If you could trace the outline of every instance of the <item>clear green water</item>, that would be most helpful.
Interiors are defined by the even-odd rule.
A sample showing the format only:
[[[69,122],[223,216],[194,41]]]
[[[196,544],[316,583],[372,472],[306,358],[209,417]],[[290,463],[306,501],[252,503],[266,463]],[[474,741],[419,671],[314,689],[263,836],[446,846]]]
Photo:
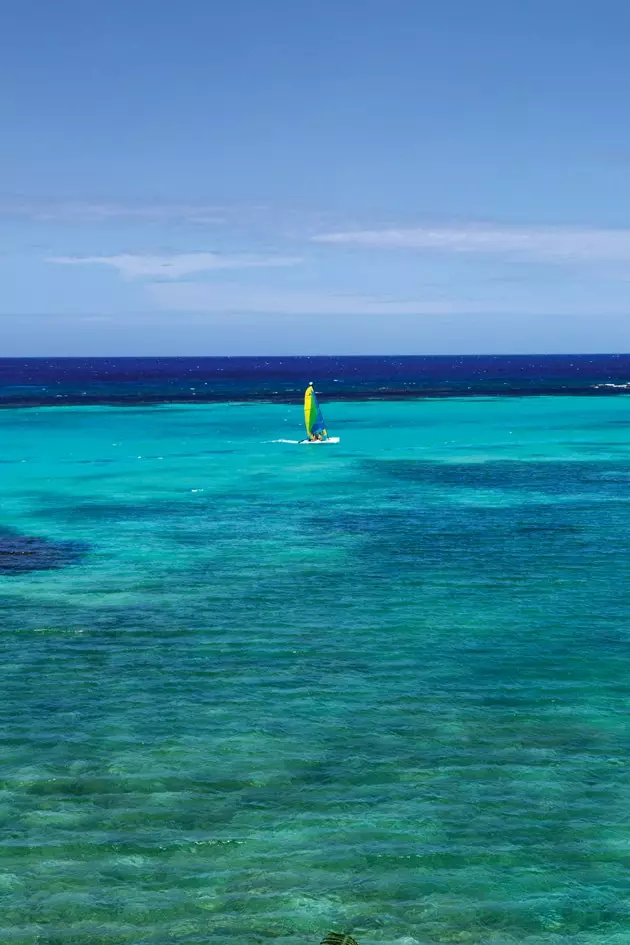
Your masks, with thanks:
[[[351,931],[362,944],[419,942],[506,945],[626,945],[630,942],[630,560],[630,408],[626,399],[546,398],[325,405],[329,429],[343,438],[338,446],[310,447],[270,442],[300,435],[300,409],[274,405],[14,410],[0,412],[2,523],[29,535],[89,543],[84,561],[65,569],[0,577],[1,648],[0,941],[9,945],[316,944],[330,928]]]

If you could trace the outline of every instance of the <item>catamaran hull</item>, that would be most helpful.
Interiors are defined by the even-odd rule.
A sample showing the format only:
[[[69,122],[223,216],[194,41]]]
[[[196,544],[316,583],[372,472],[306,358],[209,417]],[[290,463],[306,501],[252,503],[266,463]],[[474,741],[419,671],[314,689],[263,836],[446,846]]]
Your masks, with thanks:
[[[299,445],[307,444],[312,445],[320,445],[329,443],[331,444],[340,443],[340,437],[331,437],[321,440],[312,440],[306,439],[299,441]]]

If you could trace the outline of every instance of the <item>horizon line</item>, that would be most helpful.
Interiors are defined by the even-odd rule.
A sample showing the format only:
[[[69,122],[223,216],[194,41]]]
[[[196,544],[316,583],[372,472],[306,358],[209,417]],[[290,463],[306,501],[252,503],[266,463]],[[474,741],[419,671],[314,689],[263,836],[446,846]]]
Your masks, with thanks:
[[[149,359],[154,360],[185,360],[230,359],[259,359],[264,358],[272,360],[291,359],[301,359],[305,360],[320,359],[331,360],[337,358],[353,359],[386,358],[408,359],[417,358],[497,358],[510,357],[515,358],[538,357],[630,357],[630,351],[548,352],[488,352],[439,354],[435,353],[394,354],[283,354],[180,354],[176,355],[154,354],[58,355],[0,355],[0,363],[5,361],[36,360],[106,360],[110,359],[127,360]]]

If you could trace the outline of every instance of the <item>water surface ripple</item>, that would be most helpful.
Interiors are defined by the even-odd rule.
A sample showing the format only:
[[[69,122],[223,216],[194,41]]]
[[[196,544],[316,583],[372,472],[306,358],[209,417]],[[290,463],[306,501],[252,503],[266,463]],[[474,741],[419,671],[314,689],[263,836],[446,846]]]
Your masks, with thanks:
[[[630,729],[628,725],[630,563],[626,549],[630,525],[630,419],[625,398],[539,398],[325,403],[327,426],[342,438],[338,447],[303,447],[273,441],[300,436],[301,408],[278,404],[7,409],[1,412],[2,527],[53,549],[83,549],[47,567],[0,573],[1,870],[0,941],[9,945],[278,945],[318,942],[331,927],[351,931],[362,944],[461,943],[472,945],[623,945],[630,941]]]

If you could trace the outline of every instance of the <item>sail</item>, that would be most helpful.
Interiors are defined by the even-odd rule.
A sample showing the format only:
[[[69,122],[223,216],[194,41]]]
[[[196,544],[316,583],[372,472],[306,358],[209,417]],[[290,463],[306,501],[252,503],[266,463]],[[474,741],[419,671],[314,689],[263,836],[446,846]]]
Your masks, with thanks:
[[[317,400],[315,392],[312,385],[309,385],[305,393],[304,408],[306,432],[308,436],[315,434],[321,434],[327,437],[323,416]]]

